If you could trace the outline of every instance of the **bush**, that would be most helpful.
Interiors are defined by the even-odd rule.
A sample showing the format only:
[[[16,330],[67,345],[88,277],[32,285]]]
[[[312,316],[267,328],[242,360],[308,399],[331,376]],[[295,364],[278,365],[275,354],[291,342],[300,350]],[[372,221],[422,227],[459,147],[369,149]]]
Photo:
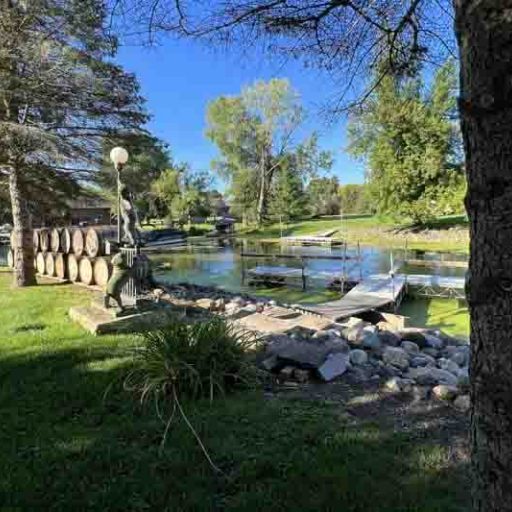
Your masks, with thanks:
[[[217,393],[223,394],[237,386],[254,386],[257,382],[257,372],[247,352],[255,343],[255,336],[240,331],[219,316],[200,323],[188,323],[182,320],[175,319],[164,329],[148,332],[143,335],[143,344],[135,352],[135,368],[126,376],[125,384],[127,388],[136,392],[144,399],[150,396],[172,396],[174,392],[192,399],[208,397],[212,400]]]
[[[211,401],[217,393],[223,394],[239,386],[254,387],[258,384],[258,372],[247,352],[258,342],[254,335],[240,331],[219,316],[200,323],[188,323],[180,319],[174,319],[166,328],[156,331],[151,331],[143,334],[143,344],[134,351],[134,367],[124,379],[124,388],[136,393],[143,404],[154,398],[157,415],[165,424],[161,447],[165,445],[168,431],[177,411],[193,434],[212,468],[217,472],[222,472],[213,462],[199,436],[184,412],[180,398],[184,396],[190,399],[209,397]],[[168,418],[164,419],[164,411],[170,407]]]

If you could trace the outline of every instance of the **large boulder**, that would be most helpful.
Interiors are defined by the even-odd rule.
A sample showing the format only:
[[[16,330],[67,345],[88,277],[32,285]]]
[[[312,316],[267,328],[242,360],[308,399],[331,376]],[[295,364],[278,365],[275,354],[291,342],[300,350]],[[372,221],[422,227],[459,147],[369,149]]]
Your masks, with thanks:
[[[348,361],[349,355],[349,348],[347,343],[341,339],[335,340],[331,339],[325,340],[311,340],[307,341],[299,339],[293,339],[285,335],[275,335],[268,344],[266,350],[268,356],[275,355],[278,360],[286,364],[292,364],[307,369],[315,369],[321,367],[329,354],[341,353],[345,355]]]
[[[411,366],[416,368],[417,367],[436,366],[436,359],[431,356],[427,354],[421,353],[417,355],[413,355],[413,356],[410,363]]]
[[[405,376],[414,380],[420,385],[431,385],[444,384],[456,387],[458,378],[451,373],[445,370],[437,368],[425,367],[421,368],[411,368]]]
[[[427,347],[433,348],[439,350],[443,348],[444,346],[444,341],[440,338],[431,334],[427,333],[423,333],[423,337],[425,341]]]
[[[348,353],[330,353],[325,360],[322,365],[318,367],[318,374],[323,380],[327,382],[332,380],[344,374],[348,370],[350,362]]]
[[[395,347],[385,347],[382,357],[383,361],[402,370],[406,370],[409,366],[409,357],[406,351],[401,348]]]

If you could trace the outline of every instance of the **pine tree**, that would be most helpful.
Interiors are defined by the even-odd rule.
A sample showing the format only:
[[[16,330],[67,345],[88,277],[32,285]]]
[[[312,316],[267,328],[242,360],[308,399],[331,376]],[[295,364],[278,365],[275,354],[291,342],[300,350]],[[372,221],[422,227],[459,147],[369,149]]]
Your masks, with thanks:
[[[26,2],[8,0],[0,3],[0,150],[0,168],[2,175],[8,179],[14,230],[14,285],[21,286],[35,284],[31,227],[29,212],[29,181],[51,200],[53,190],[31,179],[35,176],[46,176],[52,173],[58,181],[63,177],[86,178],[101,158],[101,141],[104,136],[136,129],[146,120],[136,79],[111,61],[116,49],[116,41],[107,33],[105,5],[101,0],[33,0]]]

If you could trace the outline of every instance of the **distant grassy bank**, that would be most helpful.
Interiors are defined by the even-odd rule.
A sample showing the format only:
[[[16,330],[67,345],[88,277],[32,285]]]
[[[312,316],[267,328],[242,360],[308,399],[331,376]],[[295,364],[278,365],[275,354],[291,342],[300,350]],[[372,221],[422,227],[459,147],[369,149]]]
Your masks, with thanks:
[[[302,220],[285,224],[275,223],[259,228],[245,228],[240,226],[236,232],[241,236],[248,236],[271,240],[276,240],[283,236],[295,236],[319,234],[334,229],[340,229],[333,237],[346,239],[350,243],[360,242],[364,244],[389,247],[404,248],[406,241],[409,249],[445,251],[468,252],[469,236],[467,219],[462,215],[442,217],[422,227],[413,227],[397,223],[388,217],[382,217],[367,215],[346,216],[342,219],[335,217]]]

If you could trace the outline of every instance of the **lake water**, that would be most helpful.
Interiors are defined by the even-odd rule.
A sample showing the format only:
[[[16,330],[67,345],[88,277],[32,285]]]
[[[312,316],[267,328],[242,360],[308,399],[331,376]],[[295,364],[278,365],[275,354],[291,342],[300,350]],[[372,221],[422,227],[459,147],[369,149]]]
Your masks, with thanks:
[[[331,300],[340,297],[340,292],[327,290],[328,281],[339,277],[343,270],[353,279],[376,273],[388,273],[391,267],[404,259],[406,250],[391,250],[379,247],[363,246],[359,248],[351,245],[347,250],[348,259],[344,269],[343,260],[321,259],[322,256],[342,256],[345,250],[340,247],[309,247],[274,244],[248,240],[222,240],[202,238],[190,241],[186,247],[150,254],[156,268],[154,276],[167,283],[187,282],[196,284],[214,286],[233,292],[244,292],[289,303],[310,303]],[[464,303],[455,300],[414,298],[404,301],[399,312],[411,317],[411,325],[421,326],[426,325],[439,327],[454,334],[467,334],[468,329],[467,310]],[[242,283],[242,271],[261,265],[281,266],[300,268],[300,256],[314,256],[320,259],[305,259],[306,271],[325,274],[322,279],[307,279],[307,291],[302,291],[299,280],[294,287],[256,288]],[[401,272],[421,274],[434,273],[440,275],[463,276],[465,271],[460,268],[402,266]],[[440,254],[408,251],[407,258],[439,260]],[[267,254],[268,258],[240,257],[242,253]],[[464,256],[444,253],[444,258],[450,260],[463,260]],[[295,255],[297,259],[276,259],[273,255]]]

